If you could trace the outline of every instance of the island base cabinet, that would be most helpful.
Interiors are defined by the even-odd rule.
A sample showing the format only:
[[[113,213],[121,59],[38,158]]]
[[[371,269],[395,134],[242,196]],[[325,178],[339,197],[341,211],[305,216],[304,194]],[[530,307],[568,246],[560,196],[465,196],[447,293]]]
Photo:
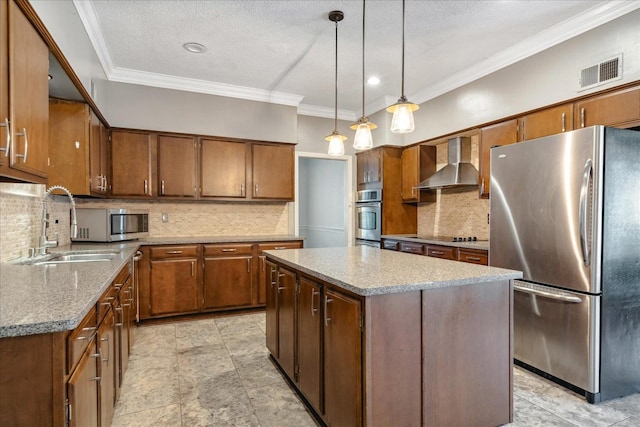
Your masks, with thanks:
[[[300,390],[309,402],[319,413],[323,412],[321,395],[322,373],[322,316],[321,306],[322,290],[321,285],[304,277],[299,277],[299,286],[297,313],[298,323],[298,374],[297,383]]]
[[[362,366],[361,323],[361,301],[326,288],[323,300],[324,310],[324,376],[325,420],[328,425],[333,427],[342,426],[349,427],[362,426]]]
[[[512,419],[512,323],[512,292],[508,281],[477,285],[435,289],[423,292],[423,316],[422,320],[423,336],[423,426],[495,426],[510,423]]]
[[[277,281],[276,277],[278,268],[277,265],[265,259],[265,268],[267,272],[265,276],[266,284],[265,283],[266,293],[265,318],[266,322],[265,326],[266,332],[266,346],[269,352],[277,359],[279,355],[278,350],[278,323],[277,302],[278,298],[277,287]]]
[[[278,340],[278,361],[280,365],[291,378],[295,378],[295,336],[296,330],[295,319],[295,311],[297,280],[296,273],[283,268],[279,268],[277,280],[277,305],[278,316],[277,320]]]

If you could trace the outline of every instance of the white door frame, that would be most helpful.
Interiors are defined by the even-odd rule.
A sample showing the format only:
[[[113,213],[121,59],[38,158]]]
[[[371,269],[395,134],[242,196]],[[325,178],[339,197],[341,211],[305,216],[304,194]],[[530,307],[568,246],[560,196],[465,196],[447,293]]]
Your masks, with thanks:
[[[330,156],[326,153],[304,152],[295,151],[295,158],[294,172],[295,176],[295,201],[289,204],[289,218],[294,220],[289,222],[289,226],[290,234],[299,235],[299,184],[298,180],[299,168],[299,158],[310,158],[346,161],[347,170],[345,176],[345,194],[347,198],[344,215],[345,221],[345,229],[347,233],[347,246],[354,246],[354,227],[353,204],[354,186],[353,163],[354,156],[342,155],[344,156]]]

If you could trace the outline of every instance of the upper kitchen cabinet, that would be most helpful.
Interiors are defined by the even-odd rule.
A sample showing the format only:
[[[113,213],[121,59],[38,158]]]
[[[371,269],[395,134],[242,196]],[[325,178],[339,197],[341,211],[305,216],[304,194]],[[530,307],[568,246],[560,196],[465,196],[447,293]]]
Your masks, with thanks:
[[[203,138],[200,144],[201,166],[201,197],[239,198],[244,199],[247,193],[246,176],[246,170],[248,162],[248,148],[246,142],[208,139]]]
[[[112,175],[111,197],[140,197],[144,198],[151,197],[153,193],[152,184],[152,166],[156,167],[154,161],[152,164],[152,137],[151,133],[123,130],[112,130],[110,145]]]
[[[177,136],[159,135],[157,143],[157,156],[158,196],[162,198],[196,198],[196,181],[197,159],[196,138],[187,136]]]
[[[1,139],[0,155],[4,158],[0,161],[0,175],[24,181],[45,183],[48,169],[48,122],[49,118],[48,95],[48,73],[49,63],[47,46],[38,33],[14,1],[3,1],[0,7],[0,42],[3,46],[0,50],[0,115],[0,126],[4,127]]]
[[[520,118],[518,141],[528,140],[568,131],[573,130],[573,103],[568,103],[526,115]]]
[[[481,198],[488,198],[490,186],[490,147],[497,146],[508,145],[514,143],[518,140],[518,121],[515,119],[482,128],[481,133],[479,160],[480,174],[481,179],[479,192]]]
[[[422,181],[427,178],[435,172],[436,168],[436,146],[418,145],[406,148],[402,152],[402,199],[404,203],[421,202],[435,202],[437,194],[435,190],[422,190],[414,188]]]
[[[634,87],[628,89],[589,98],[575,103],[574,118],[574,129],[596,125],[602,125],[626,128],[640,125],[640,87]]]
[[[382,177],[382,148],[376,148],[365,151],[356,153],[357,163],[357,182],[358,190],[379,187]]]
[[[252,143],[251,147],[252,155],[252,199],[263,199],[293,201],[294,197],[294,145],[272,145]]]
[[[107,175],[107,167],[108,163],[107,148],[108,141],[104,135],[104,127],[98,118],[85,103],[52,99],[49,102],[49,115],[50,119],[49,134],[49,153],[50,161],[48,177],[48,185],[65,185],[73,195],[106,195],[108,182]]]

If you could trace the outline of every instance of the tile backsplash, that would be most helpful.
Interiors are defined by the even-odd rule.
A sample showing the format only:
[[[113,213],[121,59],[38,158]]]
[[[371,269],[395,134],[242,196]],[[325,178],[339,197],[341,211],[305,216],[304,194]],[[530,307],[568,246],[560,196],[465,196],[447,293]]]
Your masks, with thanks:
[[[150,212],[149,228],[152,237],[227,235],[268,235],[289,233],[289,209],[287,203],[268,204],[213,203],[209,202],[145,202],[125,200],[100,200],[75,198],[77,207],[146,209]],[[38,247],[42,224],[42,199],[46,186],[37,184],[24,184],[0,183],[0,262],[26,256],[29,248]],[[50,222],[46,235],[52,240],[57,232],[60,245],[70,244],[70,207],[67,196],[54,195],[47,198],[47,202]],[[168,222],[162,222],[162,213],[168,214]]]

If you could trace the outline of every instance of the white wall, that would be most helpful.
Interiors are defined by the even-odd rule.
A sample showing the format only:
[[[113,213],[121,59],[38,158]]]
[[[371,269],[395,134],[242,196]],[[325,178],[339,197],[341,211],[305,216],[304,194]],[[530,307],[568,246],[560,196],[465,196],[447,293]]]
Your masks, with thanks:
[[[348,200],[345,187],[346,162],[342,160],[307,158],[300,157],[299,162],[298,176],[299,194],[298,198],[299,210],[299,235],[305,238],[305,247],[332,247],[347,246],[347,235],[345,215],[345,204]]]

